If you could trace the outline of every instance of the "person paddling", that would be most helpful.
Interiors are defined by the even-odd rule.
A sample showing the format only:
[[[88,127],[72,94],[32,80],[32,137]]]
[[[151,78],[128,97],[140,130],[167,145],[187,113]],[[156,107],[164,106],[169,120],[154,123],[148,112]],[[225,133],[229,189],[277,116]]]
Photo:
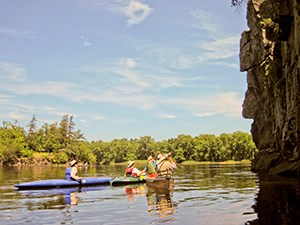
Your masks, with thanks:
[[[173,175],[173,170],[177,169],[177,165],[176,164],[171,157],[172,153],[171,152],[167,154],[161,154],[163,153],[158,154],[157,159],[158,157],[157,166],[157,172],[159,177],[172,177]]]
[[[129,176],[136,177],[140,176],[141,172],[141,171],[136,168],[135,167],[135,161],[129,161],[128,164],[127,168],[125,170],[125,176]]]
[[[157,177],[158,177],[158,175],[156,171],[156,162],[154,157],[150,156],[147,159],[147,164],[145,168],[141,171],[141,175],[142,174],[146,172],[148,173],[147,178],[153,179]]]
[[[71,166],[67,168],[66,169],[66,178],[67,180],[71,180],[78,181],[80,183],[82,183],[83,178],[78,176],[77,174],[78,170],[78,165],[76,160],[72,160],[69,165]]]

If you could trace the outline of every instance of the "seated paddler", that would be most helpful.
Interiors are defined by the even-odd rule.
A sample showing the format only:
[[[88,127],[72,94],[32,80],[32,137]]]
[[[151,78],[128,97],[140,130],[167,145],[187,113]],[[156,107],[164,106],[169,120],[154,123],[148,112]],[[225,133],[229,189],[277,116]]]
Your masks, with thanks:
[[[157,172],[159,177],[172,177],[173,175],[173,170],[177,169],[177,166],[175,162],[171,157],[172,153],[171,152],[166,154],[160,153],[158,154],[157,159],[158,157],[157,164]]]
[[[128,164],[127,168],[125,170],[125,176],[134,177],[139,177],[141,173],[142,172],[135,167],[135,164],[136,166],[135,161],[129,161]]]
[[[78,172],[78,164],[76,160],[72,160],[69,164],[69,166],[70,167],[66,168],[66,179],[71,180],[77,181],[81,183],[83,180],[83,178],[78,176],[77,174]]]
[[[146,172],[147,174],[147,178],[153,179],[154,178],[158,177],[158,175],[156,171],[156,161],[154,157],[150,156],[147,159],[147,164],[145,168],[141,171],[141,175],[142,174]]]

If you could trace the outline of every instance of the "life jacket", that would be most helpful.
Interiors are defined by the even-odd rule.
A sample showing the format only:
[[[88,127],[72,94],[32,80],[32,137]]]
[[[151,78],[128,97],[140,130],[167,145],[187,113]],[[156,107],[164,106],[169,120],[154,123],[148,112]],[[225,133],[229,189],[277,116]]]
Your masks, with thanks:
[[[133,173],[133,169],[135,168],[126,168],[125,171],[125,175],[128,176],[137,177],[137,174],[135,173]]]
[[[160,161],[157,165],[157,170],[158,176],[163,177],[169,177],[173,176],[173,171],[174,169],[169,165],[170,163],[170,161],[166,160],[162,160],[164,161]]]
[[[152,163],[149,163],[148,166],[148,173],[151,174],[156,172],[156,164]]]
[[[132,176],[132,174],[133,168],[126,168],[125,171],[126,176]]]
[[[72,168],[71,167],[67,167],[69,168],[66,168],[65,174],[66,176],[66,178],[68,181],[71,177],[71,172]]]

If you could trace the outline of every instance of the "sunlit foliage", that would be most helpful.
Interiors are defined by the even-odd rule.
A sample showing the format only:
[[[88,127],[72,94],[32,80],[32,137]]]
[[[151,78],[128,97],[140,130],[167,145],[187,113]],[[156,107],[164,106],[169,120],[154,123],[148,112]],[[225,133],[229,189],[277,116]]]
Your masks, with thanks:
[[[145,136],[135,139],[115,139],[109,142],[105,142],[101,140],[89,142],[84,139],[84,135],[79,130],[75,130],[75,124],[73,116],[68,115],[64,115],[59,123],[55,122],[51,124],[45,123],[39,129],[36,124],[36,117],[35,114],[27,126],[28,131],[18,125],[17,120],[13,123],[8,122],[4,122],[0,130],[0,164],[33,163],[39,162],[44,163],[64,164],[71,159],[75,159],[83,163],[103,165],[123,162],[131,160],[145,160],[150,155],[155,156],[160,152],[164,153],[173,152],[173,158],[179,163],[186,161],[206,161],[219,162],[231,160],[239,161],[245,159],[252,160],[257,150],[250,134],[238,131],[231,134],[222,134],[218,136],[211,134],[204,134],[194,137],[188,135],[180,134],[175,138],[157,142],[150,136]]]

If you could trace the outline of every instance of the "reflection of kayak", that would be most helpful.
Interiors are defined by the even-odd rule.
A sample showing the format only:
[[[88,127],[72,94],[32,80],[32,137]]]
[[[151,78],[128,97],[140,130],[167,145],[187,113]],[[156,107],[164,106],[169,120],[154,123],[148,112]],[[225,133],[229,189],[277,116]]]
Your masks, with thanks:
[[[27,182],[13,185],[19,189],[39,189],[58,188],[77,187],[91,186],[96,185],[102,185],[109,184],[111,178],[100,178],[94,177],[96,178],[84,178],[81,184],[77,181],[62,179],[42,180],[39,181]]]
[[[57,195],[61,194],[66,195],[73,193],[85,192],[94,191],[106,190],[107,186],[102,185],[100,186],[96,186],[78,187],[61,188],[45,189],[25,189],[17,190],[18,192],[19,193],[23,195],[28,195],[33,197],[50,196]]]
[[[122,185],[126,185],[140,183],[144,183],[146,182],[144,178],[144,176],[138,177],[129,177],[123,176],[125,177],[117,177],[110,180],[110,184],[113,186]]]
[[[165,177],[167,178],[161,177],[156,177],[158,178],[151,179],[147,178],[146,181],[147,186],[154,188],[170,190],[171,189],[174,187],[174,181],[173,177]]]

